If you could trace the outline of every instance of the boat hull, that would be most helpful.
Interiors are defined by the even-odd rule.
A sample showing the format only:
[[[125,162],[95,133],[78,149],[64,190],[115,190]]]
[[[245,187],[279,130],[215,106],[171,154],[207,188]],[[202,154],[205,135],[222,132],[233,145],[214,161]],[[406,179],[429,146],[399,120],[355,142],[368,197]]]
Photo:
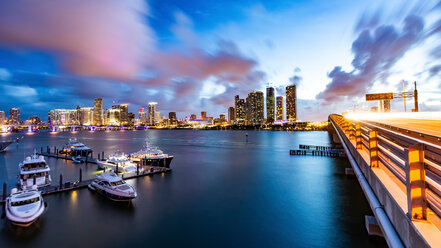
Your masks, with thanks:
[[[136,198],[136,194],[135,196],[125,196],[113,194],[107,191],[100,188],[101,187],[96,187],[93,183],[88,185],[89,189],[90,189],[107,198],[114,201],[131,201],[131,200]]]
[[[43,213],[45,209],[44,202],[42,202],[42,203],[39,210],[31,217],[21,218],[12,214],[10,210],[6,206],[6,215],[7,219],[11,222],[11,224],[22,227],[28,227],[38,220]]]

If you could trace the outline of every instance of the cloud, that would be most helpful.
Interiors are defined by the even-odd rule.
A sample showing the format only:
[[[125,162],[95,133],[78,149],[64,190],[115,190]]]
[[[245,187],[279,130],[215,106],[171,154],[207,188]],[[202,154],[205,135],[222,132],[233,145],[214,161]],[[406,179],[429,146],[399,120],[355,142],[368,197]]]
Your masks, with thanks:
[[[391,72],[392,67],[410,50],[425,39],[424,30],[424,22],[422,17],[410,14],[405,18],[401,29],[391,25],[382,25],[372,29],[367,28],[363,30],[352,44],[352,51],[354,55],[352,62],[353,71],[344,71],[340,66],[336,66],[328,75],[331,81],[322,92],[316,96],[317,99],[323,100],[327,103],[341,101],[345,99],[362,96],[368,90],[373,86],[376,81],[386,82]]]
[[[30,49],[41,49],[51,54],[59,61],[61,66],[69,72],[80,75],[127,79],[132,78],[142,66],[153,44],[152,32],[146,21],[146,16],[148,12],[147,6],[143,0],[67,0],[63,1],[41,0],[37,2],[30,0],[20,0],[14,1],[0,0],[0,43],[10,47],[24,47]]]

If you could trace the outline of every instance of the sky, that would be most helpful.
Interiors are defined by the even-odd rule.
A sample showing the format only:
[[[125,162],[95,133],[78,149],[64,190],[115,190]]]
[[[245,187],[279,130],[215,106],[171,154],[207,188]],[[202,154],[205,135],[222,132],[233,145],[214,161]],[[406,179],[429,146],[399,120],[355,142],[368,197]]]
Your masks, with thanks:
[[[365,93],[402,92],[404,79],[407,92],[413,90],[413,81],[418,83],[420,111],[439,111],[441,107],[440,75],[441,71],[441,5],[438,1],[420,0],[323,1],[319,0],[226,1],[130,0],[38,0],[0,0],[0,109],[6,112],[13,107],[20,107],[22,119],[36,114],[45,119],[49,110],[57,108],[91,107],[96,96],[104,99],[104,107],[128,102],[130,111],[137,113],[139,107],[144,107],[151,101],[157,102],[163,116],[174,110],[180,119],[206,110],[209,116],[217,117],[233,105],[235,94],[245,98],[250,91],[264,91],[267,86],[276,87],[276,95],[285,95],[285,86],[295,83],[298,87],[298,118],[303,121],[326,120],[330,113],[340,113],[349,109],[366,110],[377,103],[364,101]],[[402,100],[393,100],[392,111],[404,111]],[[408,109],[413,108],[412,101],[408,101]]]

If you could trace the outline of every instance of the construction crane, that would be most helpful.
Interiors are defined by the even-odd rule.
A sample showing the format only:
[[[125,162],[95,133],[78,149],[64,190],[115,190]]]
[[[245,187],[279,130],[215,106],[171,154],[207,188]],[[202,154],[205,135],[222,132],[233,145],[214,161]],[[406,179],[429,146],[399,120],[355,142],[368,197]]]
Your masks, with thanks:
[[[403,79],[403,92],[395,93],[382,93],[370,94],[366,94],[366,101],[389,101],[398,98],[403,98],[404,104],[404,112],[408,111],[407,110],[406,105],[406,98],[414,98],[414,109],[412,109],[412,112],[418,112],[418,93],[416,85],[416,80],[414,83],[414,91],[412,92],[406,92],[405,89],[405,84]]]

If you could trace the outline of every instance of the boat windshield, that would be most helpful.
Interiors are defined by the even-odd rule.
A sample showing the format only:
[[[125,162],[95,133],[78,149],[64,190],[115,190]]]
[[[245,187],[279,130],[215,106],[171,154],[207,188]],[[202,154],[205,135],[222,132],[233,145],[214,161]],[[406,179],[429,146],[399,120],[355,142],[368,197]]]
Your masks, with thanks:
[[[28,200],[19,201],[11,202],[11,206],[19,206],[26,205],[37,202],[39,201],[39,197],[34,197],[36,198],[26,199]]]
[[[24,170],[28,170],[38,168],[44,168],[46,167],[46,163],[44,162],[38,162],[36,163],[31,163],[23,164],[23,168]]]
[[[110,184],[113,186],[118,186],[126,183],[122,180],[119,181],[113,182]]]

